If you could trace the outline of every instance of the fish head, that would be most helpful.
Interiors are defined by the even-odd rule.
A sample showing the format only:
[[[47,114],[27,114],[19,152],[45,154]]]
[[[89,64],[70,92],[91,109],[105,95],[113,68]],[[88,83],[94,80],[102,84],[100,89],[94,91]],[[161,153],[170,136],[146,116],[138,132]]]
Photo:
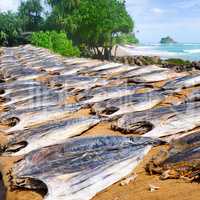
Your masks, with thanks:
[[[5,89],[1,88],[0,89],[0,95],[6,94],[5,93]]]
[[[154,125],[151,123],[147,121],[139,121],[141,122],[137,122],[129,124],[128,124],[127,128],[128,132],[126,133],[131,133],[129,132],[136,134],[142,135],[150,131],[154,128]]]
[[[17,125],[20,121],[21,120],[17,117],[11,117],[6,119],[1,121],[0,123],[1,125],[9,127],[13,127]]]
[[[9,143],[8,143],[4,149],[3,156],[7,156],[12,154],[13,153],[17,152],[24,148],[28,145],[28,142],[26,141],[19,141],[21,142]]]
[[[154,124],[149,121],[141,120],[142,121],[127,120],[127,118],[125,117],[123,117],[118,120],[118,121],[113,123],[111,126],[112,129],[115,130],[119,131],[125,134],[135,134],[142,135],[154,129]]]

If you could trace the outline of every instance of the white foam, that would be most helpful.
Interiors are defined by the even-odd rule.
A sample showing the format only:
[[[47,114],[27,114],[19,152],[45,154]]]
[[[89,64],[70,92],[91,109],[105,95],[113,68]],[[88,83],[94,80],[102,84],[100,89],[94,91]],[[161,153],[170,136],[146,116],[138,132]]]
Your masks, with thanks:
[[[135,55],[142,56],[140,55],[147,56],[152,56],[169,57],[177,57],[185,55],[184,53],[171,52],[165,51],[160,51],[155,49],[151,47],[152,48],[144,47],[138,47],[132,48],[128,47],[120,46],[121,50],[127,54],[128,55]]]
[[[190,50],[184,50],[184,52],[192,54],[200,53],[200,49],[194,49]]]

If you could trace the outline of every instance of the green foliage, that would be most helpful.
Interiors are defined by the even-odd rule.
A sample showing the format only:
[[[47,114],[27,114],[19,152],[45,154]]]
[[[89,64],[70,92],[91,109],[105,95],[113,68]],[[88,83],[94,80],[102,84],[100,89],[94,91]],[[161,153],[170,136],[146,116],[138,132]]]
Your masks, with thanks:
[[[58,11],[59,9],[60,15],[66,15],[66,12],[69,12],[75,8],[79,6],[80,0],[47,0],[47,1],[52,7],[57,9]]]
[[[81,43],[85,43],[86,42],[88,46],[99,46],[103,47],[112,45],[112,40],[115,34],[122,33],[127,33],[133,30],[133,23],[131,18],[128,14],[125,8],[124,4],[120,3],[116,0],[84,0],[79,3],[79,8],[74,10],[72,17],[74,21],[77,26],[75,33],[76,36],[78,36]]]
[[[53,11],[58,13],[57,21],[60,25],[62,30],[68,31],[69,29],[68,35],[72,38],[75,43],[79,45],[86,46],[90,51],[95,53],[98,57],[102,57],[108,59],[111,57],[111,51],[114,44],[114,37],[121,33],[128,33],[132,31],[133,27],[133,22],[131,18],[128,14],[126,10],[125,4],[121,1],[115,0],[83,0],[79,1],[73,0],[67,2],[78,2],[73,4],[75,6],[64,6],[67,0],[49,0],[50,5],[53,6]],[[99,50],[103,48],[103,51]]]
[[[72,41],[67,38],[66,33],[62,32],[59,33],[55,31],[47,32],[49,31],[45,32],[41,31],[42,32],[36,32],[32,34],[31,43],[34,45],[41,47],[47,48],[51,50],[56,53],[58,53],[64,56],[80,56],[80,52],[78,48],[73,46],[73,45]]]
[[[40,30],[41,27],[43,22],[42,14],[43,8],[41,4],[40,0],[28,0],[26,1],[22,1],[20,6],[18,10],[19,16],[22,22],[23,31],[36,31]]]
[[[72,41],[67,38],[66,33],[63,32],[59,33],[54,31],[52,32],[51,33],[51,39],[53,46],[54,53],[55,52],[62,54],[60,55],[69,56],[79,56],[80,54],[79,49],[77,47],[73,47],[73,45]]]
[[[191,62],[186,60],[184,60],[177,58],[169,58],[171,59],[166,59],[165,62],[169,64],[176,65],[187,65],[191,64]]]
[[[20,21],[18,17],[15,13],[7,12],[3,12],[5,13],[0,13],[0,45],[6,45],[10,46],[15,45],[18,43],[19,36],[21,32],[21,26]]]
[[[134,34],[121,34],[117,36],[114,38],[114,44],[135,44],[139,43],[139,41],[135,36]]]
[[[40,47],[41,47],[53,50],[53,46],[51,38],[51,32],[45,32],[41,31],[39,32],[35,32],[32,34],[31,41],[32,44],[37,46]]]
[[[34,33],[31,37],[31,42],[36,45],[50,49],[63,55],[79,55],[79,49],[82,49],[82,55],[94,55],[99,58],[106,59],[111,58],[111,50],[116,43],[136,43],[137,39],[131,33],[133,29],[134,25],[133,21],[126,10],[125,1],[121,0],[45,0],[51,7],[48,14],[44,15],[45,14],[40,0],[22,0],[17,14],[11,13],[0,13],[0,44],[10,45],[14,45],[27,42],[32,32],[37,32],[42,30],[47,32]],[[73,43],[80,48],[78,49],[73,47]]]
[[[80,0],[47,0],[47,1],[52,8],[52,11],[50,15],[47,19],[48,27],[52,27],[51,26],[52,23],[56,29],[57,30],[63,30],[70,35],[75,29],[76,27],[76,23],[75,25],[71,15],[74,9],[77,9],[80,3]],[[51,28],[50,30],[52,30]],[[53,30],[55,30],[54,28]]]

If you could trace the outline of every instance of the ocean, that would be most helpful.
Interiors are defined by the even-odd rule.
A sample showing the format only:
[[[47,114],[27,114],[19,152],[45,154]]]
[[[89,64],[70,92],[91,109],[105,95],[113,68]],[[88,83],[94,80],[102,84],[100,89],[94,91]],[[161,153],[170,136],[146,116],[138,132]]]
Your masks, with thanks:
[[[185,60],[196,61],[200,61],[200,44],[182,44],[178,43],[176,44],[147,44],[134,46],[130,45],[121,46],[122,50],[124,51],[129,55],[138,55],[155,56],[159,56],[164,59],[171,58],[180,58]]]

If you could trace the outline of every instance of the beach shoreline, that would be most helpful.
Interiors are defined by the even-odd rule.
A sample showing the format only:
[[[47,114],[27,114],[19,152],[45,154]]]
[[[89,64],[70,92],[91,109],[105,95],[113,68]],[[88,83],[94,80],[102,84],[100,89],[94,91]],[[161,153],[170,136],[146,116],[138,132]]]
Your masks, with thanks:
[[[191,61],[200,61],[200,44],[187,44],[177,43],[175,44],[132,44],[122,45],[118,45],[117,52],[117,56],[121,57],[122,56],[148,56],[152,57],[154,56],[158,56],[162,59],[178,58],[179,59]]]

